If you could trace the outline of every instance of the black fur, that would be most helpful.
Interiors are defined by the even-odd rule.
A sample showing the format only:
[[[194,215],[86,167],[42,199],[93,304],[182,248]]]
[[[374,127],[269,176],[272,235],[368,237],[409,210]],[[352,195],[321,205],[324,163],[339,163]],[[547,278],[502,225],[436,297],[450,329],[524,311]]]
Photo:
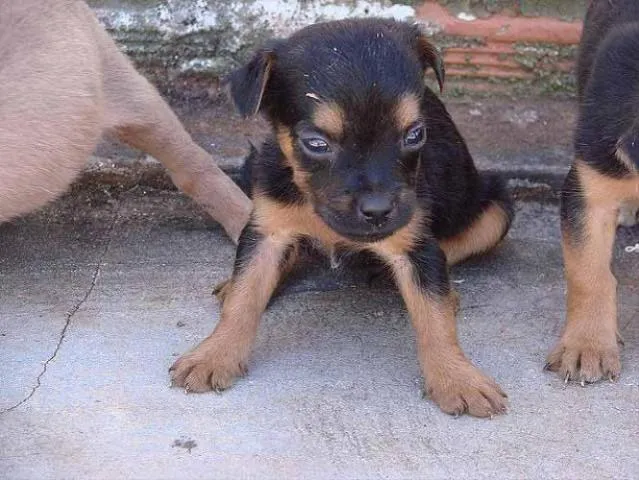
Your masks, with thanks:
[[[579,117],[575,133],[574,146],[576,157],[601,174],[614,178],[622,178],[632,173],[630,169],[616,157],[617,151],[621,152],[639,169],[639,2],[634,0],[594,0],[589,7],[584,24],[577,66],[579,105]],[[577,243],[583,240],[584,217],[586,206],[584,191],[574,166],[565,180],[561,198],[561,210],[562,228],[566,240]]]
[[[256,114],[259,108],[261,102],[265,84],[268,78],[269,71],[273,60],[272,52],[268,49],[263,49],[247,64],[233,73],[229,78],[227,84],[230,89],[230,95],[234,102],[239,112],[245,117]]]
[[[302,193],[293,181],[293,169],[287,165],[283,154],[275,140],[271,138],[263,143],[259,152],[255,147],[251,146],[251,150],[243,166],[241,183],[244,190],[252,197],[257,190],[275,200],[285,204],[299,204],[305,201]]]
[[[426,239],[416,243],[413,248],[408,254],[408,256],[414,268],[413,273],[415,277],[417,285],[425,292],[443,297],[450,293],[450,285],[446,261],[446,257],[436,241]]]
[[[586,204],[585,205],[584,193],[575,169],[571,168],[565,180],[562,191],[561,198],[561,220],[562,230],[567,239],[576,245],[583,239],[584,229],[584,216]]]
[[[425,214],[421,240],[407,253],[416,268],[420,283],[432,293],[448,294],[449,289],[445,258],[436,241],[457,235],[469,227],[490,204],[500,204],[512,219],[512,202],[501,179],[479,175],[464,141],[442,102],[425,84],[425,71],[432,67],[441,86],[445,77],[440,56],[414,25],[390,20],[368,19],[322,23],[305,28],[286,40],[278,41],[258,53],[248,65],[230,76],[231,92],[241,112],[262,111],[273,125],[273,132],[259,150],[253,150],[247,159],[245,172],[251,183],[253,195],[258,192],[284,205],[310,203],[327,227],[356,242],[371,243],[390,236],[409,222],[416,210]],[[310,154],[304,148],[305,132],[313,129],[313,115],[319,102],[338,106],[344,114],[344,127],[338,139],[322,132],[331,149],[324,157]],[[394,113],[399,101],[408,95],[417,99],[426,139],[424,145],[412,150],[405,145],[406,132],[399,129]],[[378,195],[393,199],[393,211],[384,225],[373,225],[361,215],[357,205],[365,195]],[[283,130],[292,137],[296,166],[284,154],[277,141]],[[293,168],[299,169],[308,179],[308,191],[301,191],[294,181]]]
[[[575,151],[578,157],[601,173],[617,178],[622,177],[630,173],[627,167],[615,158],[615,152],[619,146],[638,168],[639,166],[639,51],[639,2],[632,0],[594,0],[591,5],[586,17],[581,43],[577,69],[580,104],[580,113],[575,138]]]
[[[238,275],[242,272],[253,257],[257,247],[264,237],[255,227],[252,222],[249,222],[243,230],[238,241],[234,265],[234,275]]]

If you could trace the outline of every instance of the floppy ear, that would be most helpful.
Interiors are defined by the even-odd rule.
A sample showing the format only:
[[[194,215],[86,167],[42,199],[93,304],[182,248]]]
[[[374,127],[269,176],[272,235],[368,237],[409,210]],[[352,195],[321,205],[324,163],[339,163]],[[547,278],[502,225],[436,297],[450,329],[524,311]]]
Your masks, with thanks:
[[[415,42],[415,47],[420,60],[425,70],[429,67],[433,68],[441,92],[443,88],[445,77],[445,71],[443,59],[438,49],[427,40],[423,27],[416,23],[414,30],[416,35]]]
[[[275,56],[273,50],[261,50],[244,66],[238,69],[229,76],[226,81],[232,99],[240,114],[245,117],[255,115],[260,109],[263,95],[268,83]]]

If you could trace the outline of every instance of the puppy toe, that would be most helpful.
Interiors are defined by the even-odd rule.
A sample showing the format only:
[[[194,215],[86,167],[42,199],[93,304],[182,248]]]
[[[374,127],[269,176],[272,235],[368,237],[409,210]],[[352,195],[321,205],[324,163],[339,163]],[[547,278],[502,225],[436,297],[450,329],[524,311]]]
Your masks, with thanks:
[[[582,384],[593,383],[603,378],[613,380],[617,379],[621,370],[621,365],[619,353],[616,343],[608,344],[602,341],[576,342],[565,343],[562,339],[547,357],[546,369],[557,372],[565,382],[572,380]]]

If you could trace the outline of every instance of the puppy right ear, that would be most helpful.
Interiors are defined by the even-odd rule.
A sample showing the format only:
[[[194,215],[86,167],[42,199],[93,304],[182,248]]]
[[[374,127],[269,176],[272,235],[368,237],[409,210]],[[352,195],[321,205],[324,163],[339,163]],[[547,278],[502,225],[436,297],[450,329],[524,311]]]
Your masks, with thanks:
[[[244,66],[232,73],[227,80],[231,97],[239,112],[242,116],[247,117],[254,115],[260,110],[263,96],[267,86],[275,58],[275,53],[271,50],[261,50]]]
[[[425,68],[431,67],[434,72],[441,92],[443,89],[445,77],[445,70],[442,56],[439,50],[432,44],[428,41],[426,31],[424,26],[420,24],[415,24],[414,26],[416,45],[416,49],[420,60]]]

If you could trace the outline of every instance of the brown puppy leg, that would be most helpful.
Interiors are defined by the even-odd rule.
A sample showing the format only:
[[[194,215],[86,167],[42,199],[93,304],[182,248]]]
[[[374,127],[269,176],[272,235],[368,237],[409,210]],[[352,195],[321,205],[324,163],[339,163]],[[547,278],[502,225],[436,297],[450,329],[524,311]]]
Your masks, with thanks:
[[[251,348],[255,340],[260,318],[280,278],[280,266],[288,247],[292,242],[292,238],[279,234],[261,235],[250,225],[245,228],[240,239],[233,277],[226,288],[220,321],[211,335],[204,340],[191,352],[179,358],[170,369],[173,384],[192,392],[202,392],[210,390],[222,390],[231,386],[235,378],[245,373]]]
[[[417,338],[419,359],[428,393],[444,412],[454,415],[459,415],[466,412],[478,417],[486,417],[505,412],[506,408],[506,396],[494,380],[486,376],[466,358],[457,341],[455,313],[456,309],[456,299],[450,288],[446,268],[446,259],[434,240],[420,244],[420,250],[408,255],[382,247],[375,249],[388,263],[392,269],[400,290],[408,309]]]
[[[601,378],[615,379],[619,375],[621,366],[617,338],[617,323],[616,280],[611,270],[612,252],[619,209],[625,199],[639,191],[639,182],[636,177],[620,180],[603,176],[577,159],[568,177],[562,200],[562,243],[567,283],[567,320],[561,339],[548,356],[546,368],[558,372],[566,381],[573,379],[582,382],[593,382]]]
[[[294,268],[300,256],[299,243],[295,243],[288,248],[280,265],[280,281],[282,281]],[[214,294],[222,306],[227,296],[232,289],[232,278],[229,278],[216,285],[213,289],[212,294]]]
[[[106,33],[100,30],[105,77],[104,86],[107,110],[106,128],[114,133],[125,143],[149,153],[165,165],[174,183],[204,208],[217,221],[222,225],[232,240],[237,243],[239,236],[247,221],[251,210],[251,202],[235,183],[217,166],[209,154],[194,143],[175,115],[152,86],[135,70]]]

